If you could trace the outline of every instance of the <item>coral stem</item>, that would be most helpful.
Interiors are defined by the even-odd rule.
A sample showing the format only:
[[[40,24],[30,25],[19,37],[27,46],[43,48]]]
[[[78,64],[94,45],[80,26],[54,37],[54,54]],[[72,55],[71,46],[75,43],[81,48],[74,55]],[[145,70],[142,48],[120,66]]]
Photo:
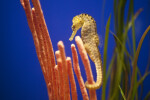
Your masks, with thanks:
[[[76,85],[75,81],[72,67],[71,58],[69,57],[67,57],[66,61],[67,63],[68,73],[71,87],[72,100],[77,100],[77,96]]]
[[[76,49],[74,44],[72,44],[71,47],[72,52],[73,62],[74,70],[78,80],[80,87],[81,92],[82,94],[83,100],[89,100],[86,88],[84,84],[83,78],[82,78],[79,65],[78,61],[78,57]]]
[[[79,52],[80,55],[83,63],[84,64],[85,72],[86,70],[87,81],[89,84],[93,84],[94,82],[93,75],[91,69],[91,67],[87,54],[82,41],[80,37],[78,36],[76,36],[75,39]],[[89,90],[90,100],[97,100],[96,91],[94,90]]]

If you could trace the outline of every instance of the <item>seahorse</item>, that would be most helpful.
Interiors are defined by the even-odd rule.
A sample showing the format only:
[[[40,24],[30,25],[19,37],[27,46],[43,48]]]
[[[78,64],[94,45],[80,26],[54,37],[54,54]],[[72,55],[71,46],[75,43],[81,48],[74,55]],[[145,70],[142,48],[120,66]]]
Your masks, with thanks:
[[[85,82],[85,84],[86,88],[91,89],[96,89],[100,88],[100,87],[102,84],[102,64],[101,55],[99,51],[98,44],[99,46],[99,38],[97,32],[96,22],[95,21],[90,15],[86,14],[81,14],[76,16],[75,16],[72,21],[73,25],[72,26],[72,30],[73,32],[70,38],[68,39],[71,41],[72,41],[77,31],[81,28],[82,28],[81,31],[81,38],[83,42],[85,49],[90,58],[94,63],[96,68],[97,78],[96,82],[92,84],[90,84],[87,82]]]

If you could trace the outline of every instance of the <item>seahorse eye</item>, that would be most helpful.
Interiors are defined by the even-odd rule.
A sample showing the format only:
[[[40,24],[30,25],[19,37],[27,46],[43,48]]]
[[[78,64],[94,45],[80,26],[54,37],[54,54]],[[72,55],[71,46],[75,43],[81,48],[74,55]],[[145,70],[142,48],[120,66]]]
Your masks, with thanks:
[[[73,26],[72,24],[72,30],[76,29],[75,28],[74,24]]]

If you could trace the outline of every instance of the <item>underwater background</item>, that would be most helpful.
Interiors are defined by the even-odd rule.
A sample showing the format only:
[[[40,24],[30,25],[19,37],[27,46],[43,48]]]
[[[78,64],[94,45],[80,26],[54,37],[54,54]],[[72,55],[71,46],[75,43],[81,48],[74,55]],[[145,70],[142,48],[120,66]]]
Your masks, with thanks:
[[[20,0],[1,0],[0,13],[1,11],[0,20],[0,64],[0,100],[48,100],[47,90],[45,82],[39,62],[37,57],[33,40],[32,35],[28,26],[26,17],[23,9],[20,3]],[[102,55],[103,60],[104,41],[105,37],[106,24],[108,19],[111,13],[110,30],[115,33],[114,10],[114,0],[40,0],[42,8],[46,22],[50,35],[52,42],[54,50],[55,52],[57,49],[57,42],[61,40],[64,42],[65,46],[66,56],[72,56],[70,46],[75,41],[71,42],[69,41],[72,31],[71,27],[72,23],[72,19],[73,17],[82,13],[86,13],[92,16],[95,20],[97,24],[97,31],[99,35],[100,39],[100,51]],[[134,14],[141,8],[143,8],[143,10],[135,20],[135,30],[136,48],[138,44],[141,37],[143,33],[150,24],[150,0],[134,0]],[[150,60],[150,31],[144,41],[142,45],[137,64],[142,75],[144,74],[147,65]],[[113,35],[109,33],[107,56],[107,67],[111,60],[114,50],[115,45],[115,41]],[[150,90],[150,76],[145,78],[143,85],[143,93],[142,100]],[[82,76],[85,82],[86,80],[85,71],[80,57],[79,56],[79,60]],[[129,4],[130,0],[127,0],[126,5],[124,17],[126,18],[128,11]],[[79,87],[78,83],[76,83],[77,87],[78,97],[79,100],[83,98],[82,97]],[[97,99],[100,100],[102,93],[102,86],[97,92]],[[92,69],[95,80],[96,78],[95,67],[92,61],[91,63]],[[129,36],[129,40],[132,40],[132,34],[129,34],[133,31],[130,29],[128,34]],[[106,90],[106,97],[109,90],[109,86],[107,86]],[[80,35],[80,31],[78,31],[76,35]]]

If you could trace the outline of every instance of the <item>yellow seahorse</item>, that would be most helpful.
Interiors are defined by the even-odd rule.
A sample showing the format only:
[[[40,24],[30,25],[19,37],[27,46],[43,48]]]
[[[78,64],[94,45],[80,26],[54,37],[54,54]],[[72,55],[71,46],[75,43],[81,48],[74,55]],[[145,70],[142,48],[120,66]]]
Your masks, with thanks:
[[[72,41],[77,31],[82,27],[81,32],[81,37],[85,48],[87,52],[87,53],[91,59],[94,63],[96,67],[97,77],[97,81],[93,84],[88,84],[88,82],[85,83],[86,88],[91,89],[96,89],[100,88],[100,87],[102,84],[102,62],[101,57],[98,46],[99,44],[99,38],[97,32],[96,23],[94,19],[90,16],[87,14],[82,14],[75,16],[72,21],[73,23],[72,28],[73,32],[69,40]]]

